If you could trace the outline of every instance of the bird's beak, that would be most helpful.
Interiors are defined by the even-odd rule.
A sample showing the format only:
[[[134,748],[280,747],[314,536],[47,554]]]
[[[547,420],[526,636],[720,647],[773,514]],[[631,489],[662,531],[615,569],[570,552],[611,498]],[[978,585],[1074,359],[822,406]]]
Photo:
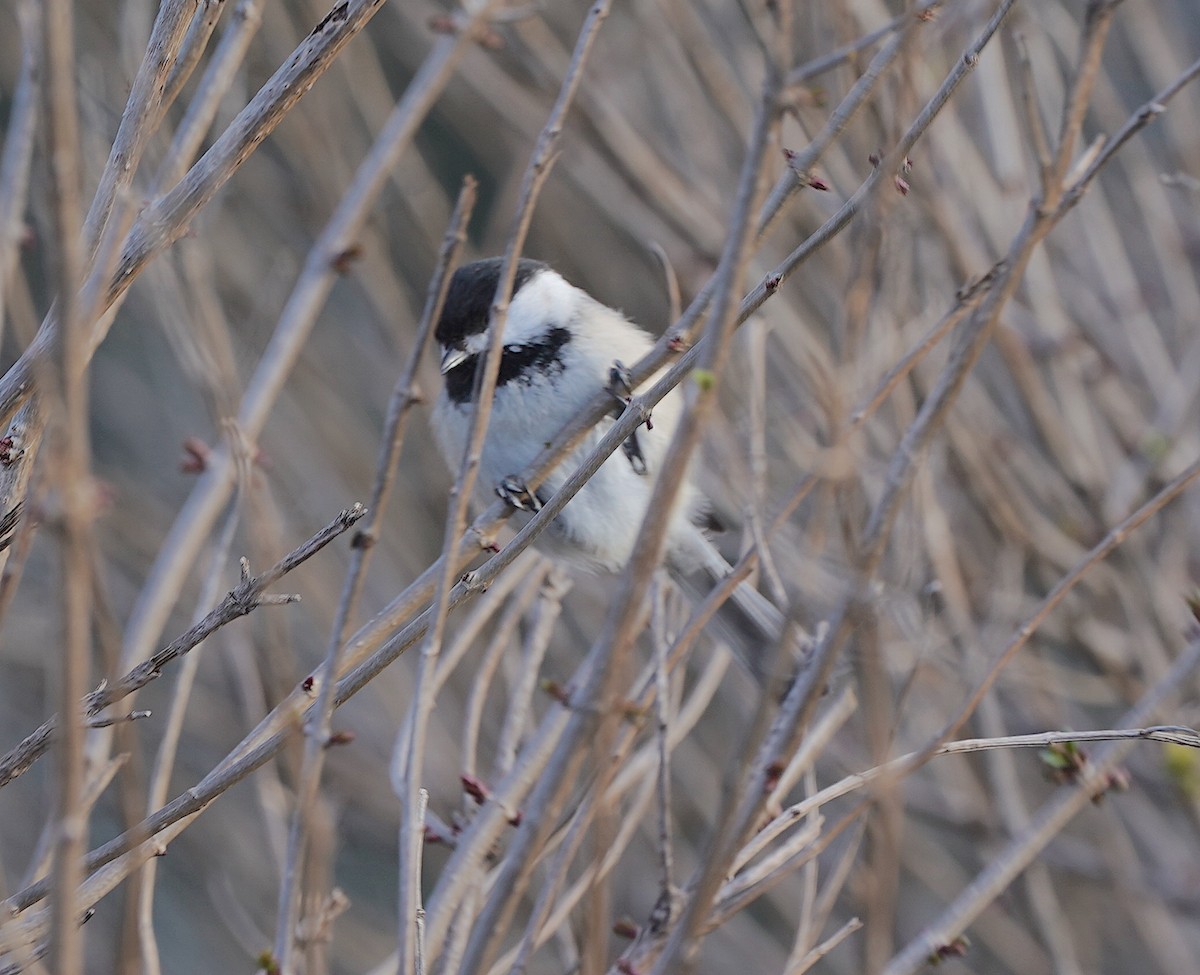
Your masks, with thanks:
[[[447,347],[442,353],[440,369],[442,375],[446,374],[469,358],[469,354],[465,349],[453,347]]]

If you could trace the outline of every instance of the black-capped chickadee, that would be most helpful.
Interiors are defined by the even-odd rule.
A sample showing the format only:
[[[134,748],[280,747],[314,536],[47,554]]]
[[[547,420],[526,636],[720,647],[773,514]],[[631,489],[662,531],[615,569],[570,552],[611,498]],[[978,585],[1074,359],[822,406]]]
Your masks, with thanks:
[[[526,469],[561,429],[598,391],[611,388],[614,364],[635,365],[653,347],[650,335],[540,262],[522,258],[517,267],[505,329],[495,397],[478,472],[479,489],[489,492]],[[539,538],[538,546],[555,558],[592,569],[618,572],[629,558],[683,405],[682,394],[676,389],[654,407],[652,428],[640,427],[632,444],[610,456]],[[468,264],[454,272],[437,330],[444,384],[432,416],[436,440],[452,470],[461,463],[469,430],[475,368],[489,341],[486,331],[502,261],[493,257]],[[698,525],[705,517],[705,501],[690,479],[681,489],[668,529],[666,564],[679,577],[703,571],[717,579],[730,568]],[[782,629],[782,614],[756,590],[742,583],[734,599],[765,639],[774,639]],[[613,421],[607,417],[550,473],[536,493],[534,504],[549,498],[588,455]]]

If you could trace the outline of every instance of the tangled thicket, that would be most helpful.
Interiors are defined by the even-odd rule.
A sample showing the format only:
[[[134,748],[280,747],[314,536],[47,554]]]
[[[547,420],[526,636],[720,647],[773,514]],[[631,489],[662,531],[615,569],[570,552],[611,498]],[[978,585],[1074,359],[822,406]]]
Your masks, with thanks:
[[[0,787],[0,972],[346,972],[912,972],[934,962],[953,972],[1196,972],[1200,770],[1194,718],[1200,468],[1200,127],[1200,30],[1189,0],[937,0],[816,4],[657,0],[627,3],[271,4],[261,0],[24,1],[0,13],[0,82],[6,123],[0,169],[0,410],[9,428],[0,443]],[[649,544],[618,579],[572,577],[511,535],[502,502],[466,512],[423,423],[439,377],[424,341],[448,265],[492,252],[535,256],[664,337],[653,363],[687,388],[693,467],[730,532],[719,540],[737,570],[788,612],[799,663],[762,688],[739,669],[700,605],[661,585]],[[634,430],[649,403],[637,400],[617,423]]]

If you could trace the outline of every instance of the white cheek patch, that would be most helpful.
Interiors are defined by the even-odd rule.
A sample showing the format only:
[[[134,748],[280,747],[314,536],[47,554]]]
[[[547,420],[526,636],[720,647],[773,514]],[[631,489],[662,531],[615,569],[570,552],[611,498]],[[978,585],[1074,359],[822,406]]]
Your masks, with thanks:
[[[512,300],[504,335],[506,344],[513,345],[535,344],[543,338],[549,329],[556,326],[561,327],[569,323],[579,303],[579,291],[555,272],[544,270],[531,277],[520,289]]]
[[[466,354],[470,356],[481,355],[489,348],[490,341],[488,333],[485,328],[485,331],[471,335],[466,340],[464,344]]]

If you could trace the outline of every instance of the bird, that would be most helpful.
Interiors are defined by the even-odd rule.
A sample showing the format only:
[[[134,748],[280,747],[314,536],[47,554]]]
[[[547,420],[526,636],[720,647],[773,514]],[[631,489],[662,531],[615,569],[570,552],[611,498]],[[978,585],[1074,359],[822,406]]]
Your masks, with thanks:
[[[516,264],[493,402],[477,476],[481,491],[494,490],[529,515],[555,493],[598,443],[615,420],[604,417],[570,453],[550,471],[536,491],[527,495],[518,477],[572,418],[602,390],[611,390],[653,346],[651,334],[571,283],[546,263],[522,257]],[[537,546],[554,560],[595,572],[619,572],[630,559],[672,436],[684,411],[683,393],[677,387],[654,407],[652,418],[602,464],[540,536]],[[450,469],[461,466],[471,421],[476,367],[490,341],[487,328],[502,269],[502,258],[488,258],[461,265],[453,274],[435,331],[443,383],[430,417],[436,441]],[[673,577],[681,581],[702,573],[717,581],[731,570],[707,534],[708,503],[690,475],[680,489],[668,523],[665,562]],[[784,628],[780,609],[745,581],[734,591],[734,602],[765,640],[775,641]]]

